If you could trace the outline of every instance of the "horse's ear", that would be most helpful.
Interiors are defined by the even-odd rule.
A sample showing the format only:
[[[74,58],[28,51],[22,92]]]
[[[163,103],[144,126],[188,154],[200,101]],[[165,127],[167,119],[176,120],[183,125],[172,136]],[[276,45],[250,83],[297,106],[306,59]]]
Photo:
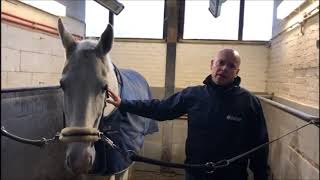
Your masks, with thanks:
[[[104,56],[111,50],[113,42],[113,29],[111,25],[109,23],[107,27],[105,30],[102,34],[96,47],[97,56],[100,57]]]
[[[62,41],[62,43],[67,52],[69,52],[76,46],[76,42],[73,37],[72,34],[69,33],[64,27],[60,18],[59,17],[58,24],[58,28],[60,37]]]

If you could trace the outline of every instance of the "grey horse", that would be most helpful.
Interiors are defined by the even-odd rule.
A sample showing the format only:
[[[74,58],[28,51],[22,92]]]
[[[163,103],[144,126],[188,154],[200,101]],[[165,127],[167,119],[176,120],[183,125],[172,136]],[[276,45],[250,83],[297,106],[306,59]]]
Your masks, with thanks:
[[[145,79],[139,73],[129,70],[122,70],[117,68],[112,62],[108,54],[112,47],[113,41],[113,28],[109,24],[102,34],[98,42],[88,40],[76,41],[68,31],[64,27],[60,18],[58,21],[58,28],[61,40],[66,52],[66,62],[64,66],[60,83],[63,93],[65,123],[66,127],[60,132],[64,135],[61,140],[68,143],[67,145],[65,165],[67,169],[75,175],[79,175],[84,179],[111,179],[122,180],[127,179],[127,170],[133,163],[121,157],[120,153],[111,148],[104,142],[99,141],[99,133],[103,132],[106,136],[107,135],[125,152],[129,150],[139,151],[142,146],[144,135],[159,131],[156,123],[152,120],[127,113],[119,112],[114,106],[110,105],[105,106],[105,101],[107,94],[107,90],[110,89],[115,92],[123,98],[136,99],[150,99],[151,95],[149,87]]]

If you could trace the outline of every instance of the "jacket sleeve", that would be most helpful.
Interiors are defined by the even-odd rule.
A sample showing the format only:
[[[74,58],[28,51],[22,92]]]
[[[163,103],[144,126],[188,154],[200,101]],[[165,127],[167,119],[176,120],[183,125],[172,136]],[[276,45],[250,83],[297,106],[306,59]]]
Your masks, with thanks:
[[[167,120],[171,120],[177,118],[186,113],[186,105],[184,97],[183,92],[179,92],[163,100],[154,99],[148,100],[121,100],[121,103],[119,107],[120,111],[123,111],[135,114],[141,116],[154,119],[160,121]]]
[[[265,120],[262,108],[260,103],[258,99],[257,98],[254,107],[255,111],[253,119],[254,120],[252,129],[253,133],[251,147],[252,148],[256,147],[269,141],[267,129]],[[254,180],[267,180],[268,178],[269,171],[268,162],[268,155],[269,149],[268,145],[254,152],[250,157],[250,168],[253,172],[254,176]]]

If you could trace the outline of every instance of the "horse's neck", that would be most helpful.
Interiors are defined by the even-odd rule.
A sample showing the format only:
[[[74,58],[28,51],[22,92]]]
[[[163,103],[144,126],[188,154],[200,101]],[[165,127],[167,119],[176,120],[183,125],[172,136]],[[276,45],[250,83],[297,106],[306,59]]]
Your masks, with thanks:
[[[117,95],[119,96],[119,89],[117,76],[116,76],[114,68],[115,68],[109,57],[107,57],[107,78],[108,88],[112,91]],[[110,115],[109,114],[116,108],[113,105],[109,104],[108,104],[106,108],[105,107],[104,116]]]

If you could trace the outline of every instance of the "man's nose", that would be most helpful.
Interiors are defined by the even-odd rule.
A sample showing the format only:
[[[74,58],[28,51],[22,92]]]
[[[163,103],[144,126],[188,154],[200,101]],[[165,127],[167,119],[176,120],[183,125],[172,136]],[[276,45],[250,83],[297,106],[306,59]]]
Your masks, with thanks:
[[[225,71],[229,70],[229,68],[227,64],[226,64],[222,66],[222,69]]]

